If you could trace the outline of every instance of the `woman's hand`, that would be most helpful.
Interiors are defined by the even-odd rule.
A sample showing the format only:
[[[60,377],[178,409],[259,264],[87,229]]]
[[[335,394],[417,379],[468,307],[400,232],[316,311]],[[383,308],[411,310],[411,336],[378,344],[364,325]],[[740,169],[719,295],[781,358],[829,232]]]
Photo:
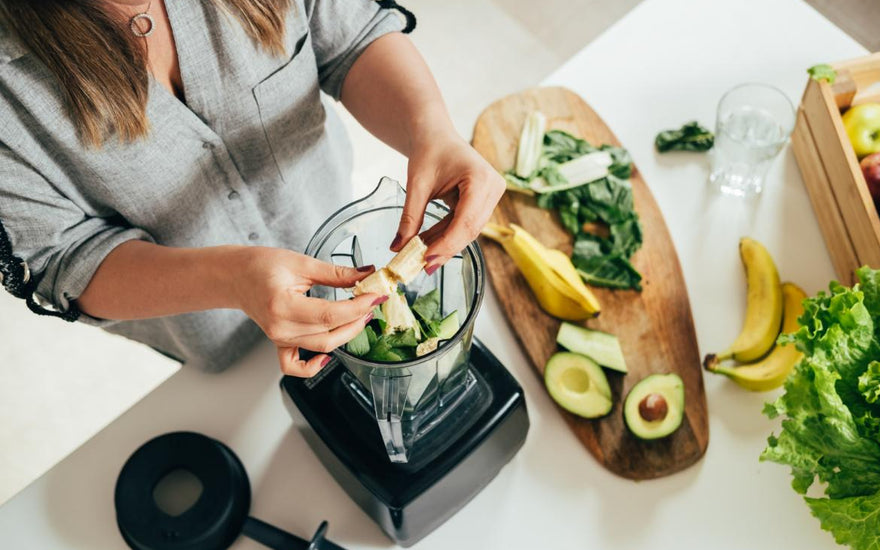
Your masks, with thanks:
[[[438,198],[448,205],[452,212],[424,233],[422,237],[428,245],[426,273],[430,274],[449,259],[459,253],[467,244],[476,239],[504,192],[506,186],[502,177],[468,144],[453,131],[441,136],[432,136],[413,148],[409,159],[408,172],[407,195],[397,234],[391,246],[392,250],[397,251],[419,232],[428,202]]]
[[[289,250],[260,247],[246,247],[239,265],[244,266],[244,271],[233,286],[235,304],[257,323],[278,348],[278,355],[282,372],[291,376],[311,377],[330,361],[329,352],[353,339],[372,317],[373,308],[388,298],[375,294],[365,294],[350,300],[333,302],[304,296],[314,284],[343,288],[350,287],[374,271],[373,265],[357,269],[329,264]],[[300,358],[300,348],[320,353],[307,361]]]

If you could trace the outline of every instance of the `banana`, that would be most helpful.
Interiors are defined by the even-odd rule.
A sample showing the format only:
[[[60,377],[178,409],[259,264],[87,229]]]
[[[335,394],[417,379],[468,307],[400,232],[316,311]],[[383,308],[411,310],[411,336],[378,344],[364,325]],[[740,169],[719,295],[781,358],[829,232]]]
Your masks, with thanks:
[[[745,237],[740,240],[740,253],[746,272],[748,288],[747,295],[747,310],[743,327],[739,335],[727,350],[716,355],[712,354],[706,356],[704,363],[708,367],[710,363],[730,359],[745,363],[754,361],[765,355],[772,347],[780,331],[782,315],[782,295],[779,277],[774,261],[764,246],[752,239]]]
[[[389,295],[396,293],[398,283],[407,284],[415,278],[426,264],[424,256],[427,248],[419,236],[415,236],[395,256],[387,265],[356,284],[352,291],[355,296],[370,293]]]
[[[759,362],[737,367],[720,365],[716,362],[712,363],[707,363],[706,368],[713,372],[727,376],[746,389],[753,391],[767,391],[781,386],[795,366],[804,355],[792,343],[776,346],[769,355]],[[790,333],[796,331],[799,327],[797,319],[803,314],[803,307],[802,303],[806,296],[803,290],[791,283],[784,283],[782,287],[783,303],[783,318],[782,333]]]
[[[386,268],[401,282],[406,284],[413,280],[426,265],[425,258],[427,247],[420,237],[416,236],[409,241],[391,261],[387,264]]]
[[[481,233],[485,236],[501,244],[522,273],[541,306],[548,314],[561,319],[575,321],[595,317],[600,311],[599,303],[577,274],[569,258],[561,252],[548,249],[522,228],[514,224],[507,227],[490,223],[485,226]]]

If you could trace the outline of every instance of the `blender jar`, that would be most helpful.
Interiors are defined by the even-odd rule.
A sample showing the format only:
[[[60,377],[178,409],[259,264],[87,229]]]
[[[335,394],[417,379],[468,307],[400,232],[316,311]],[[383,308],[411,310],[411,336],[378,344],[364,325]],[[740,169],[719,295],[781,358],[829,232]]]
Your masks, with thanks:
[[[424,271],[404,288],[408,302],[434,289],[440,292],[442,316],[457,310],[461,324],[456,334],[430,353],[409,361],[393,363],[376,362],[352,355],[341,346],[332,353],[347,370],[341,379],[351,393],[375,416],[390,462],[407,463],[413,446],[454,410],[464,412],[483,395],[468,368],[474,321],[483,297],[484,267],[482,254],[477,243],[473,243],[429,277]],[[373,193],[340,209],[320,227],[307,246],[305,253],[326,262],[355,267],[372,264],[378,267],[386,265],[394,255],[388,248],[396,232],[405,200],[405,192],[396,181],[383,177]],[[309,292],[310,296],[331,300],[347,300],[352,296],[349,290],[315,285]],[[432,201],[427,207],[422,232],[448,214],[448,209]]]

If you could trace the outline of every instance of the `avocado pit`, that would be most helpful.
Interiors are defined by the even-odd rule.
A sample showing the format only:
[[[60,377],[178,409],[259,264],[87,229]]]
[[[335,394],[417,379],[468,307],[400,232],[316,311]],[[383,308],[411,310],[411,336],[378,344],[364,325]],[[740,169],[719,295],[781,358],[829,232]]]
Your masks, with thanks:
[[[667,416],[668,410],[668,405],[663,395],[659,393],[650,393],[641,400],[638,408],[640,416],[646,421],[651,422],[663,420]]]

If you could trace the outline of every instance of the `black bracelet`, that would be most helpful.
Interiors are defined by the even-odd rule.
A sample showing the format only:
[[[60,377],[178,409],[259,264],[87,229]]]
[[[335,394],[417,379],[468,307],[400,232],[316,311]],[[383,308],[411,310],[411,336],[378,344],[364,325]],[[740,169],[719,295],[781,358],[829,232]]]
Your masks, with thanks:
[[[411,33],[415,28],[417,23],[415,15],[411,11],[400,5],[394,0],[377,0],[380,7],[384,9],[393,9],[399,11],[404,17],[406,21],[406,24],[402,32],[406,34]]]
[[[1,220],[0,223],[0,283],[9,293],[18,298],[24,299],[28,308],[37,315],[57,317],[70,322],[76,321],[80,314],[80,310],[72,303],[67,311],[55,311],[44,308],[37,303],[34,296],[39,279],[30,272],[27,263],[13,254],[11,242]]]

